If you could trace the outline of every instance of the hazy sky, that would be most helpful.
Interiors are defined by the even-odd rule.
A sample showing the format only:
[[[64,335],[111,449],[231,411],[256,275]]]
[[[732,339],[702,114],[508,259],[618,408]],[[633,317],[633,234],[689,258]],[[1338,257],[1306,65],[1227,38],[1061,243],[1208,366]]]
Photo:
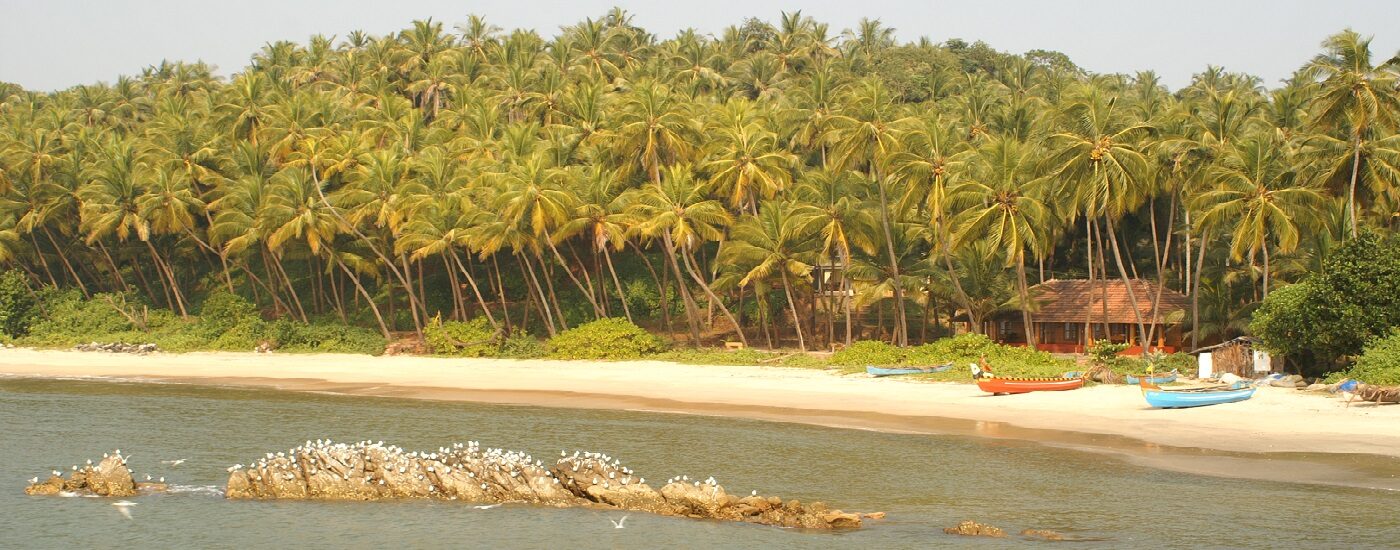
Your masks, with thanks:
[[[1258,75],[1271,87],[1319,51],[1318,43],[1328,35],[1349,26],[1365,35],[1376,35],[1372,47],[1378,58],[1394,55],[1400,47],[1400,1],[1324,0],[1235,1],[1231,0],[1085,1],[1081,0],[959,1],[930,0],[805,2],[754,0],[691,0],[656,2],[613,0],[230,0],[0,0],[0,79],[32,89],[49,90],[98,81],[110,81],[166,59],[210,62],[224,76],[244,68],[251,54],[268,41],[287,39],[303,42],[312,34],[343,36],[355,28],[380,35],[402,29],[415,19],[433,18],[453,26],[474,12],[503,28],[527,27],[551,37],[559,28],[619,5],[635,15],[634,22],[665,39],[686,26],[714,34],[750,15],[774,21],[781,10],[798,10],[830,25],[834,33],[853,26],[862,17],[878,18],[896,29],[901,42],[926,35],[938,42],[953,37],[986,41],[997,49],[1018,53],[1037,48],[1063,51],[1080,65],[1098,73],[1155,69],[1169,86],[1180,87],[1209,63]]]

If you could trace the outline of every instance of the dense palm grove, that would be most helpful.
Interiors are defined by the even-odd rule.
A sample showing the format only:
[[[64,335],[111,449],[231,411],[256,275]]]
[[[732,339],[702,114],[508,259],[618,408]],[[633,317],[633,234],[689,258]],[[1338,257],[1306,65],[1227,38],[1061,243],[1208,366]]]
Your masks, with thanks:
[[[751,19],[712,38],[689,30],[664,41],[632,25],[626,13],[616,10],[546,38],[529,31],[505,32],[474,16],[453,32],[429,20],[391,36],[350,35],[267,44],[244,70],[224,80],[203,64],[161,63],[138,76],[46,94],[0,83],[0,260],[27,273],[32,285],[76,288],[84,294],[119,293],[183,315],[196,313],[203,296],[222,289],[252,299],[266,316],[339,320],[392,332],[420,329],[432,319],[483,318],[502,330],[548,335],[593,318],[623,317],[690,342],[743,339],[755,345],[821,347],[862,338],[904,344],[946,332],[953,319],[983,320],[1028,299],[1029,287],[1048,278],[1152,279],[1192,297],[1186,321],[1194,343],[1241,333],[1253,308],[1268,292],[1314,271],[1330,248],[1363,230],[1392,231],[1400,214],[1397,60],[1369,50],[1369,40],[1347,30],[1328,39],[1288,82],[1269,90],[1255,77],[1209,66],[1182,90],[1169,91],[1153,73],[1092,75],[1055,51],[1008,54],[961,40],[896,44],[891,28],[869,19],[842,34],[794,12],[771,24]]]

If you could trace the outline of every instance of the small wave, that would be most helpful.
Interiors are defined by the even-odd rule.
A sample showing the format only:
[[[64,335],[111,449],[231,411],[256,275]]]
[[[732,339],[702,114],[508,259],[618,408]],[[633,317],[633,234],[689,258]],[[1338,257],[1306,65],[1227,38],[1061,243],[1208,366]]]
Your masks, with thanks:
[[[172,494],[197,494],[215,496],[223,496],[223,491],[219,486],[213,485],[206,485],[202,486],[194,485],[169,485],[166,492]]]

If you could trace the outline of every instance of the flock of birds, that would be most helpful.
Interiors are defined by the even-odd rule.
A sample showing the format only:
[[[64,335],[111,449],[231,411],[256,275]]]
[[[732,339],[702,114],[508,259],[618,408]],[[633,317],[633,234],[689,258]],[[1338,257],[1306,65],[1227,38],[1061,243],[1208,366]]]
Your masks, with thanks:
[[[384,485],[386,481],[382,475],[376,478],[364,462],[376,462],[381,471],[408,475],[414,469],[413,477],[420,481],[427,480],[426,473],[452,474],[454,467],[464,469],[470,479],[477,476],[468,466],[479,464],[481,468],[516,479],[528,475],[533,482],[548,485],[577,485],[592,472],[591,483],[609,490],[615,486],[644,485],[647,481],[615,458],[603,453],[574,451],[571,455],[563,450],[554,465],[577,475],[558,477],[529,453],[498,448],[482,448],[479,442],[455,443],[432,452],[407,451],[397,445],[387,445],[382,441],[365,440],[353,443],[338,443],[328,439],[309,440],[284,452],[267,453],[263,456],[226,468],[228,473],[249,470],[249,478],[264,482],[264,476],[278,476],[291,482],[301,474],[317,475],[323,471],[337,472],[344,482],[353,478],[352,472],[363,473],[362,483]],[[701,481],[682,475],[666,479],[666,485],[678,483],[711,488],[712,496],[721,489],[713,475]],[[111,504],[127,519],[132,519],[131,509],[139,503],[122,500]],[[184,464],[188,459],[181,458],[159,461],[172,468]],[[609,519],[615,529],[623,529],[629,515],[616,520]],[[124,467],[130,458],[117,449],[114,453]],[[164,483],[166,478],[145,474],[145,481]],[[100,472],[101,466],[88,459],[86,466]],[[473,507],[482,510],[500,507],[500,503]],[[483,492],[491,489],[490,483],[480,479]],[[437,492],[438,488],[430,483],[429,492]],[[62,471],[52,470],[53,476],[60,476]],[[39,483],[39,478],[29,479],[31,484]],[[72,465],[71,471],[79,471],[79,465]],[[327,459],[335,461],[334,465],[326,463]],[[102,459],[110,458],[105,452]]]

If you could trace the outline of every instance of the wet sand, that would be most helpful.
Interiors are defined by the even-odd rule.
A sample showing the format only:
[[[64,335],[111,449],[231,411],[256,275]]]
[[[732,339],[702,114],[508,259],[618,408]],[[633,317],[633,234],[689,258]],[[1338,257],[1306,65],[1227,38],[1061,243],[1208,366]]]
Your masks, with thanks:
[[[779,367],[694,366],[652,361],[617,362],[457,359],[426,357],[371,357],[363,355],[214,353],[135,355],[9,349],[0,351],[0,374],[30,377],[89,377],[257,387],[354,395],[710,415],[893,432],[951,434],[1025,441],[1116,455],[1145,466],[1219,476],[1255,478],[1400,490],[1400,407],[1357,402],[1348,408],[1340,399],[1277,388],[1262,388],[1251,401],[1179,411],[1148,408],[1136,387],[1098,386],[1081,390],[992,397],[969,384],[927,383]]]

